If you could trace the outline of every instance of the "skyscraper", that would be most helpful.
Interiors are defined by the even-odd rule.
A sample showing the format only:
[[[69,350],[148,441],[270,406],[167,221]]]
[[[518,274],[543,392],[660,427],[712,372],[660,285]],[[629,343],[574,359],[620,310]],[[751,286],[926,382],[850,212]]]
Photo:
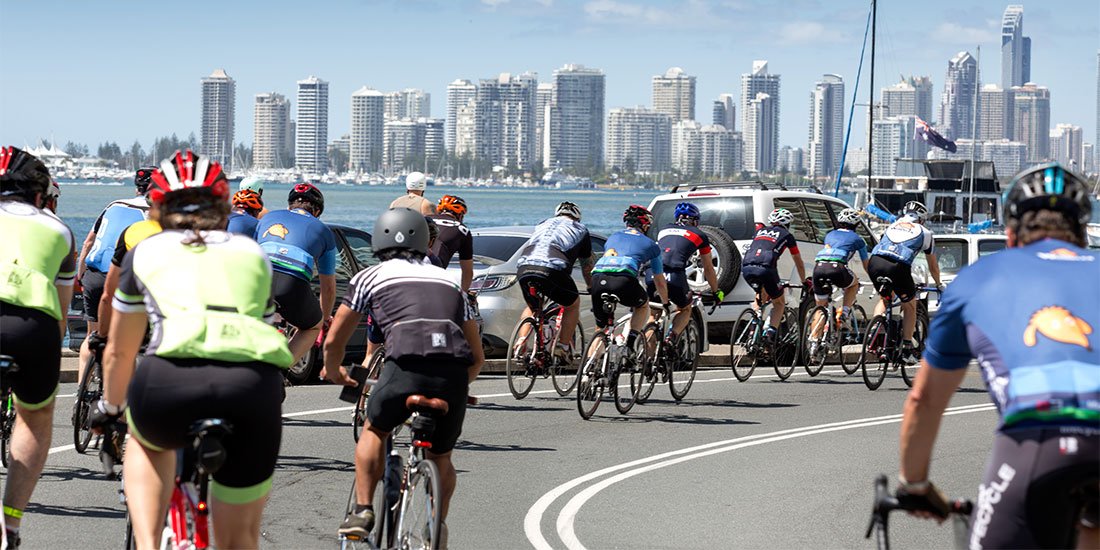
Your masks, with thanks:
[[[652,91],[653,109],[658,112],[666,113],[675,121],[684,119],[695,120],[695,101],[696,77],[687,75],[680,67],[672,67],[663,75],[657,75],[652,78]]]
[[[297,82],[297,93],[298,115],[296,121],[295,160],[297,169],[314,173],[325,173],[328,168],[327,148],[328,144],[327,134],[328,128],[328,83],[312,75],[308,78]]]
[[[769,74],[767,60],[754,60],[751,73],[743,74],[741,80],[741,112],[744,143],[745,168],[750,171],[763,172],[774,170],[779,147],[780,75]],[[766,116],[766,120],[760,117]]]
[[[1013,125],[1014,97],[1011,90],[1006,91],[996,84],[987,84],[982,87],[979,102],[980,106],[979,117],[979,128],[978,137],[982,140],[990,141],[1013,138]]]
[[[897,174],[897,159],[912,158],[914,146],[924,142],[914,141],[913,137],[915,129],[915,115],[888,117],[874,121],[872,156],[870,161],[871,173],[875,176],[893,176]]]
[[[447,90],[447,116],[445,129],[446,133],[446,148],[449,153],[454,153],[455,149],[456,141],[457,116],[459,109],[475,98],[476,94],[476,86],[468,80],[458,79],[449,84]]]
[[[603,163],[605,76],[602,71],[577,64],[568,64],[553,72],[554,89],[549,110],[548,132],[550,137],[546,144],[548,152],[544,161],[547,167],[580,168],[587,170],[597,170]]]
[[[1050,158],[1049,142],[1050,120],[1050,93],[1048,88],[1031,83],[1022,86],[1012,87],[1014,98],[1013,123],[1014,141],[1025,143],[1028,148],[1028,163],[1035,163],[1042,162]]]
[[[739,173],[743,168],[743,157],[744,149],[741,135],[720,125],[703,125],[693,120],[682,120],[672,124],[671,154],[672,158],[672,166],[685,175],[692,175],[726,177]]]
[[[845,86],[841,76],[827,73],[815,86],[810,95],[810,109],[808,147],[810,157],[809,170],[809,177],[833,177],[839,169],[840,159],[843,143],[844,113],[844,96]]]
[[[1070,124],[1059,124],[1050,133],[1050,157],[1054,160],[1071,169],[1080,172],[1084,164],[1082,156],[1083,146],[1083,132],[1081,127]]]
[[[1094,167],[1100,168],[1100,50],[1097,53],[1097,76],[1096,99],[1096,140],[1094,144],[1097,151]]]
[[[1002,59],[1001,66],[1001,85],[1006,91],[1014,86],[1021,86],[1030,81],[1030,55],[1031,43],[1030,38],[1023,36],[1023,21],[1024,5],[1011,5],[1006,8],[1003,16],[1001,37],[1002,41],[1001,50]]]
[[[430,117],[430,94],[419,89],[410,88],[399,91],[384,93],[384,116],[386,120],[395,120],[425,118]]]
[[[899,83],[881,89],[881,104],[883,108],[879,117],[900,116],[917,116],[930,123],[934,120],[933,106],[932,80],[927,76],[915,77],[903,78]]]
[[[536,91],[536,108],[535,117],[536,121],[535,154],[536,161],[544,162],[545,146],[547,135],[547,129],[548,109],[552,100],[553,92],[553,83],[538,83]]]
[[[607,131],[607,155],[606,164],[613,169],[634,172],[663,172],[669,170],[671,151],[671,116],[665,113],[639,106],[635,108],[616,108],[609,111]]]
[[[351,95],[351,115],[350,162],[352,171],[368,171],[377,170],[383,159],[385,95],[380,91],[364,86]]]
[[[231,169],[234,144],[235,114],[235,81],[222,69],[216,69],[212,74],[201,80],[202,92],[201,145],[201,154],[207,156],[212,160],[221,163],[227,171]]]
[[[275,169],[286,168],[293,153],[291,145],[290,128],[290,103],[284,96],[271,92],[256,94],[254,109],[254,134],[252,156],[252,167],[256,169]]]
[[[939,120],[939,132],[949,139],[972,138],[974,133],[973,125],[974,103],[979,81],[978,68],[975,58],[967,52],[959,52],[949,61],[942,96]]]
[[[512,166],[527,170],[534,162],[536,127],[535,113],[536,107],[537,75],[529,73],[514,76],[509,73],[501,73],[497,78],[480,80],[476,93],[477,145],[475,156],[480,159],[491,161],[494,165]]]
[[[736,113],[735,100],[733,94],[724,93],[719,95],[718,99],[714,101],[712,113],[712,124],[720,125],[732,131],[736,131]]]

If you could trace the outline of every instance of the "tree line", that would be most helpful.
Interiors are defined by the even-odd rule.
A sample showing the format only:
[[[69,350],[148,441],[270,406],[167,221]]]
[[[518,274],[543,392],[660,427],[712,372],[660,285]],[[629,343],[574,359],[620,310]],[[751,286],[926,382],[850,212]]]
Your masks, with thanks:
[[[151,147],[147,149],[137,140],[125,151],[117,142],[109,141],[101,143],[97,146],[95,156],[104,160],[116,162],[120,167],[131,168],[155,165],[178,150],[200,150],[201,143],[193,132],[181,139],[175,132],[169,136],[155,138]],[[246,168],[252,164],[252,148],[239,142],[234,149],[235,162],[240,163],[239,168]],[[61,149],[74,158],[83,158],[91,156],[89,146],[69,141]]]

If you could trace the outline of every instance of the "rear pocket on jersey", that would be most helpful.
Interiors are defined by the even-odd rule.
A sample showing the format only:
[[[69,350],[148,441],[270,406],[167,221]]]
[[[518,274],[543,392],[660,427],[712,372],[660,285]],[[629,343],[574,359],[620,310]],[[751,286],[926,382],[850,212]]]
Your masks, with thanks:
[[[207,310],[199,313],[177,314],[165,317],[160,328],[160,340],[156,348],[155,354],[162,357],[203,358],[234,362],[260,361],[284,368],[288,367],[292,361],[286,338],[273,327],[259,319],[237,313]]]
[[[461,328],[457,323],[447,319],[418,319],[395,323],[386,329],[386,345],[387,355],[395,360],[411,358],[451,358],[469,362],[471,352]]]

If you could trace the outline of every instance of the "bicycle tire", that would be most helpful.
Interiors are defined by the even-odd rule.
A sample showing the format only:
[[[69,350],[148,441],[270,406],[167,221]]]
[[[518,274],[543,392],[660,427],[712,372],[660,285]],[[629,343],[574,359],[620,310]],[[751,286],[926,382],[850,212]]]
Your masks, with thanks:
[[[534,384],[535,380],[531,364],[536,356],[541,350],[536,349],[538,329],[536,320],[532,317],[527,317],[520,322],[514,330],[509,342],[509,347],[507,351],[506,372],[509,389],[515,399],[521,400],[529,394]],[[522,330],[525,326],[529,327],[526,334],[521,336]],[[518,358],[516,349],[522,345],[521,351]]]
[[[620,355],[620,363],[613,372],[610,383],[612,399],[619,414],[627,414],[637,402],[637,398],[640,393],[643,380],[642,371],[648,360],[644,340],[639,338],[635,341],[633,358],[625,358]],[[626,388],[621,388],[624,375],[626,376]]]
[[[927,313],[920,307],[918,307],[916,325],[915,323],[914,338],[917,343],[918,355],[922,355],[929,324]],[[914,365],[910,365],[903,361],[899,361],[901,374],[903,380],[907,387],[911,388],[918,372],[921,367],[920,360]]]
[[[679,402],[686,397],[695,379],[698,363],[698,355],[700,338],[699,329],[695,319],[691,319],[684,331],[677,339],[673,364],[669,366],[670,370],[668,378],[670,392],[675,401]]]
[[[868,326],[868,321],[866,313],[862,306],[856,305],[851,308],[849,313],[852,330],[848,331],[846,327],[842,327],[839,337],[841,369],[847,374],[853,374],[860,369],[860,364],[858,359],[855,361],[848,361],[844,352],[846,344],[856,344],[862,346],[864,333]]]
[[[830,310],[825,306],[817,306],[808,311],[804,325],[804,341],[806,346],[805,363],[804,367],[809,377],[815,377],[821,372],[827,360],[829,353],[831,336],[835,335],[834,324],[830,318]],[[815,324],[822,322],[816,319],[823,320],[824,324],[821,328],[821,332],[816,339],[812,335]]]
[[[0,408],[0,460],[4,468],[8,468],[10,464],[11,452],[11,439],[14,427],[16,413],[13,401],[12,391],[9,387],[2,395],[2,408]]]
[[[83,369],[81,382],[78,387],[73,416],[73,427],[74,445],[76,452],[85,454],[93,433],[88,425],[88,419],[90,415],[92,404],[97,402],[102,394],[102,377],[95,374],[95,367],[98,361],[94,352],[85,364]],[[96,383],[96,388],[91,387]]]
[[[888,351],[889,347],[887,341],[890,337],[885,318],[880,315],[874,318],[869,325],[864,337],[859,363],[865,385],[872,391],[881,386],[890,362]]]
[[[371,387],[368,385],[364,385],[359,398],[356,402],[352,420],[353,438],[356,443],[358,442],[362,428],[366,422],[366,406]],[[384,347],[379,347],[372,355],[367,365],[367,379],[378,379],[385,360],[385,351]]]
[[[605,388],[599,380],[605,371],[605,365],[607,358],[607,335],[601,331],[594,337],[593,342],[586,351],[586,356],[577,372],[576,395],[577,408],[582,419],[589,420],[594,414],[600,403]]]
[[[417,463],[415,468],[409,473],[408,480],[402,493],[401,502],[394,543],[397,548],[415,550],[438,550],[441,525],[441,503],[442,497],[441,480],[438,468],[434,462],[428,458]]]
[[[745,382],[751,377],[758,363],[758,356],[751,348],[755,346],[755,342],[759,337],[759,317],[753,309],[747,308],[741,314],[733,326],[733,331],[731,335],[730,352],[731,367],[734,375],[739,382]],[[748,367],[742,366],[748,359]]]
[[[551,380],[553,385],[559,396],[566,397],[572,391],[576,384],[577,376],[566,372],[570,365],[578,365],[583,358],[586,341],[583,326],[579,321],[574,330],[572,346],[573,353],[568,364],[564,364],[559,360],[554,360],[551,370]],[[560,336],[560,334],[555,334],[555,347]]]
[[[792,308],[786,308],[782,317],[780,326],[775,339],[773,356],[773,367],[779,379],[785,381],[790,377],[794,370],[800,350],[799,341],[801,337],[801,332],[796,314]]]
[[[647,350],[652,350],[651,359],[647,364],[643,366],[642,379],[642,386],[636,400],[639,403],[643,403],[649,399],[656,385],[659,365],[662,360],[663,348],[663,344],[660,333],[660,326],[654,322],[650,322],[643,329],[641,334]]]

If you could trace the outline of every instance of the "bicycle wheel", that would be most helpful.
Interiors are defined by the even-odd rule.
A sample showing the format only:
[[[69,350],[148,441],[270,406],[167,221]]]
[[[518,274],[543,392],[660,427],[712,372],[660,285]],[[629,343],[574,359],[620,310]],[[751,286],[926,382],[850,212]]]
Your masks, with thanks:
[[[820,373],[827,360],[829,353],[830,336],[834,336],[833,325],[829,318],[829,308],[822,306],[815,306],[807,315],[804,324],[804,339],[807,351],[805,369],[808,375],[813,377]],[[818,331],[818,337],[813,336],[814,331]]]
[[[889,365],[889,359],[888,346],[889,332],[884,316],[876,316],[871,322],[865,334],[859,362],[865,384],[871,390],[876,390],[882,383]]]
[[[914,339],[916,340],[918,352],[923,352],[925,341],[927,334],[929,321],[926,313],[922,307],[918,307],[917,316],[917,320],[914,332]],[[899,362],[902,377],[907,387],[911,387],[921,366],[920,361],[913,365],[908,364],[903,360]]]
[[[419,462],[409,475],[407,484],[403,492],[397,525],[395,544],[397,548],[413,550],[436,550],[440,547],[441,511],[442,490],[439,471],[434,462],[426,459]]]
[[[668,367],[671,371],[668,376],[670,392],[675,401],[679,402],[686,396],[692,385],[696,374],[699,345],[701,339],[699,327],[693,318],[683,332],[677,339],[674,349],[674,359]]]
[[[541,350],[536,349],[537,337],[537,324],[535,318],[529,317],[522,320],[516,328],[511,338],[507,354],[506,371],[509,389],[514,397],[518,400],[525,398],[532,389],[535,379],[533,363]]]
[[[851,344],[862,345],[865,332],[868,327],[866,311],[860,306],[855,304],[850,311],[848,324],[841,326],[838,343],[840,354],[840,363],[843,370],[846,374],[852,374],[859,370],[860,366],[859,360],[849,361],[846,357],[845,350],[845,346]]]
[[[793,372],[799,352],[799,342],[801,335],[796,313],[790,308],[785,309],[774,345],[773,362],[775,371],[780,380],[786,380]]]
[[[572,344],[572,354],[568,363],[564,363],[559,360],[555,359],[551,368],[551,378],[553,385],[559,396],[565,397],[572,391],[576,383],[577,378],[574,374],[566,372],[572,366],[574,367],[580,364],[583,358],[586,341],[584,330],[582,325],[578,322],[573,335]]]
[[[601,331],[595,336],[592,344],[586,352],[586,356],[577,373],[576,396],[577,405],[580,416],[586,420],[590,419],[596,410],[602,398],[605,387],[606,381],[603,377],[606,370],[607,354],[607,335]]]
[[[648,356],[643,340],[639,338],[635,342],[632,356],[626,356],[625,343],[617,367],[613,367],[610,383],[611,395],[617,411],[621,414],[627,414],[635,404],[640,393],[643,380],[643,367],[648,361]]]
[[[637,398],[637,403],[644,403],[651,395],[658,379],[658,371],[664,351],[661,340],[660,328],[658,324],[651,322],[646,325],[642,332],[642,338],[652,360],[643,365],[642,378],[641,382],[642,386]]]
[[[0,461],[5,468],[9,467],[11,451],[11,439],[15,421],[16,413],[13,401],[12,393],[10,388],[2,394],[2,402],[0,410]]]
[[[352,423],[354,441],[358,443],[362,428],[366,422],[366,406],[371,387],[368,384],[361,388],[362,391],[354,409]],[[367,365],[367,379],[372,379],[377,380],[381,372],[385,359],[385,350],[381,346],[372,355]]]
[[[730,347],[730,354],[731,366],[734,376],[741,382],[747,381],[757,366],[758,360],[757,351],[754,349],[759,338],[759,317],[753,309],[747,308],[738,318],[734,324]]]
[[[99,400],[102,393],[102,379],[94,353],[85,364],[81,381],[77,392],[73,415],[74,442],[75,450],[83,455],[86,451],[92,436],[92,432],[88,424],[91,408]]]

